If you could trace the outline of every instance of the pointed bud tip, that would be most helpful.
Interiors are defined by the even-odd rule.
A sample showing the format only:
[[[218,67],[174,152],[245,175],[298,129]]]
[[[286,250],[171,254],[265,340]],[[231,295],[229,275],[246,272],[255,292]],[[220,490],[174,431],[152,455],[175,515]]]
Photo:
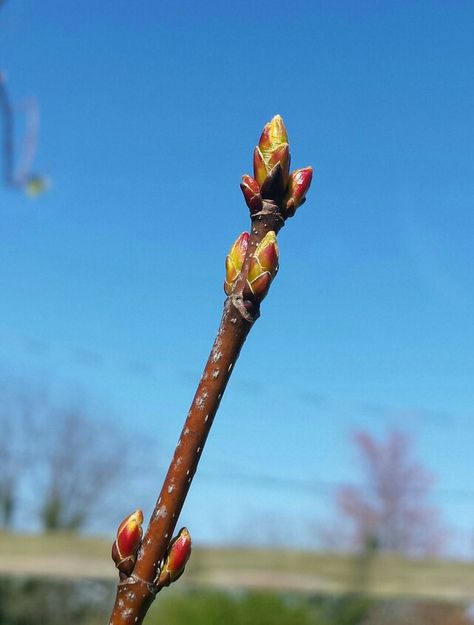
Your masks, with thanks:
[[[178,579],[183,572],[191,554],[192,544],[190,533],[184,526],[172,541],[158,579],[158,586],[167,586]]]
[[[235,265],[240,269],[244,260],[248,245],[249,237],[250,237],[249,233],[245,231],[238,236],[231,249],[229,255],[233,260]]]
[[[294,215],[297,208],[303,204],[306,198],[306,194],[311,184],[313,175],[313,168],[309,166],[294,171],[290,174],[288,184],[286,196],[286,208],[287,216],[290,217]]]
[[[143,534],[142,526],[143,520],[143,512],[138,508],[136,511],[124,519],[118,528],[115,542],[117,554],[120,560],[131,557],[135,557],[141,542]]]
[[[288,137],[285,125],[282,117],[277,113],[264,127],[259,143],[259,146],[264,148],[265,150],[274,148],[283,143],[288,143]]]
[[[262,240],[257,247],[254,255],[258,260],[263,269],[270,272],[273,276],[278,267],[279,254],[279,250],[277,242],[276,233],[273,231],[269,231]]]
[[[260,186],[256,180],[248,174],[244,174],[241,179],[241,186],[244,186],[248,188],[255,193],[259,193],[260,191]]]
[[[140,527],[143,522],[143,513],[141,509],[137,509],[137,510],[125,518],[120,525],[117,533],[121,532],[124,527],[131,524],[135,524]]]

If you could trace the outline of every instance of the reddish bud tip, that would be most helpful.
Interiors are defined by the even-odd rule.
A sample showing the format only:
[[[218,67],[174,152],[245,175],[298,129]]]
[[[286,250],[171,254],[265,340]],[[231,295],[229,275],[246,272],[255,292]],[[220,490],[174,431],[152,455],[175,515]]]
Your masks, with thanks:
[[[118,569],[126,574],[130,574],[136,559],[137,554],[141,544],[143,533],[142,528],[143,518],[143,514],[141,510],[137,510],[124,519],[118,528],[116,538],[112,548],[112,557]]]
[[[244,261],[247,250],[249,237],[250,236],[248,232],[243,232],[234,243],[229,253],[226,258],[226,275],[224,285],[224,289],[227,295],[230,294],[240,272]]]
[[[285,188],[287,184],[290,162],[290,158],[288,141],[288,137],[284,123],[280,115],[276,115],[271,121],[266,124],[263,130],[257,147],[254,152],[254,176],[260,186],[264,183],[267,177],[276,165],[280,164],[281,168],[283,187]]]
[[[276,274],[278,267],[279,251],[277,243],[276,235],[274,231],[269,231],[260,242],[255,250],[253,257],[257,259],[263,270],[271,272],[272,277]]]
[[[288,135],[282,117],[279,115],[275,115],[270,122],[266,124],[262,132],[259,142],[259,147],[265,157],[280,145],[285,143],[288,144]]]
[[[294,215],[298,207],[303,204],[306,198],[305,197],[311,183],[313,174],[313,167],[306,167],[292,172],[289,177],[286,199],[286,208],[287,216],[290,217]]]
[[[190,534],[186,528],[182,528],[175,539],[171,543],[166,556],[165,561],[162,567],[158,578],[157,585],[160,588],[169,585],[180,577],[183,572],[191,554],[192,543]]]
[[[258,183],[255,179],[248,175],[244,175],[241,182],[240,186],[244,196],[247,205],[253,214],[261,210],[262,206],[262,200],[260,192],[260,187]]]

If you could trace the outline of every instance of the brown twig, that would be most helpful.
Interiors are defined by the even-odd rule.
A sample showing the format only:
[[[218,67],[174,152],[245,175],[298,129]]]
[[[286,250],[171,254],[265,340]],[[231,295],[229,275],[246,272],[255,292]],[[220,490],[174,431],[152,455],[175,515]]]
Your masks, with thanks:
[[[265,128],[258,147],[267,148],[266,171],[255,172],[258,182],[247,177],[255,193],[251,194],[243,184],[243,192],[251,211],[252,226],[245,253],[235,280],[230,274],[231,291],[225,302],[221,323],[209,357],[185,422],[167,474],[137,557],[133,572],[119,582],[110,625],[140,625],[158,590],[156,580],[165,557],[181,510],[194,475],[205,443],[233,368],[248,334],[259,315],[259,307],[277,267],[268,269],[261,259],[262,273],[259,278],[265,278],[267,286],[261,290],[249,283],[249,276],[261,243],[270,232],[277,233],[284,224],[287,217],[292,216],[297,205],[302,203],[311,179],[311,170],[307,167],[308,174],[304,180],[304,190],[288,177],[289,159],[286,132],[281,119],[278,115]],[[272,161],[271,152],[286,144],[286,161],[283,156],[276,163]],[[270,131],[274,131],[275,137],[269,137]]]

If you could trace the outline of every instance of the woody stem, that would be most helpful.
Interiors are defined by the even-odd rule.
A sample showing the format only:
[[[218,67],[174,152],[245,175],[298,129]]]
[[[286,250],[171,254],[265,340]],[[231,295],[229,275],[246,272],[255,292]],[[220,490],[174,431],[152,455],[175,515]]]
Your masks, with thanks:
[[[234,366],[248,334],[259,314],[258,303],[244,300],[242,295],[251,256],[260,242],[269,231],[278,231],[284,224],[279,208],[272,202],[264,202],[263,210],[253,217],[248,247],[241,273],[230,296],[226,300],[220,326],[209,357],[179,438],[175,451],[147,529],[131,576],[119,582],[110,625],[140,625],[156,594],[154,583],[161,562],[164,558],[216,413]]]

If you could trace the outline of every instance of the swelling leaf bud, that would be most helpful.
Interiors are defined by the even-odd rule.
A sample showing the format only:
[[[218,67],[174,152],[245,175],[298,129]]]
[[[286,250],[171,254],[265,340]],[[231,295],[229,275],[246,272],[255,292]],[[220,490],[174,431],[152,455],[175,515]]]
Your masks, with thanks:
[[[157,581],[157,586],[160,590],[163,587],[168,586],[179,578],[183,572],[191,554],[191,538],[187,528],[183,527],[179,532],[177,536],[171,543]]]
[[[224,289],[226,294],[229,296],[241,270],[247,250],[249,237],[249,233],[243,232],[234,243],[229,253],[226,258],[226,275],[224,285]]]
[[[260,138],[259,143],[254,152],[254,177],[261,187],[270,173],[279,163],[281,167],[282,182],[284,189],[287,185],[290,162],[290,157],[287,132],[281,116],[277,115],[265,125]]]
[[[266,124],[262,132],[259,142],[259,148],[267,161],[274,149],[282,144],[289,144],[286,128],[282,118],[280,115],[275,115],[270,122]]]
[[[289,177],[286,199],[286,215],[290,217],[294,216],[296,209],[304,203],[306,199],[306,194],[311,184],[313,173],[313,168],[309,166],[292,172]]]
[[[255,250],[250,261],[247,279],[247,285],[253,295],[259,302],[263,300],[267,293],[271,283],[278,270],[279,252],[275,231],[270,231],[264,237]]]
[[[246,203],[250,210],[252,214],[260,211],[262,207],[262,201],[260,191],[260,187],[258,183],[255,179],[248,175],[244,175],[241,182],[240,186],[244,196]]]
[[[118,528],[116,538],[112,548],[112,557],[117,568],[126,575],[131,575],[141,543],[143,534],[142,526],[143,520],[143,514],[141,510],[137,510],[124,519]]]

